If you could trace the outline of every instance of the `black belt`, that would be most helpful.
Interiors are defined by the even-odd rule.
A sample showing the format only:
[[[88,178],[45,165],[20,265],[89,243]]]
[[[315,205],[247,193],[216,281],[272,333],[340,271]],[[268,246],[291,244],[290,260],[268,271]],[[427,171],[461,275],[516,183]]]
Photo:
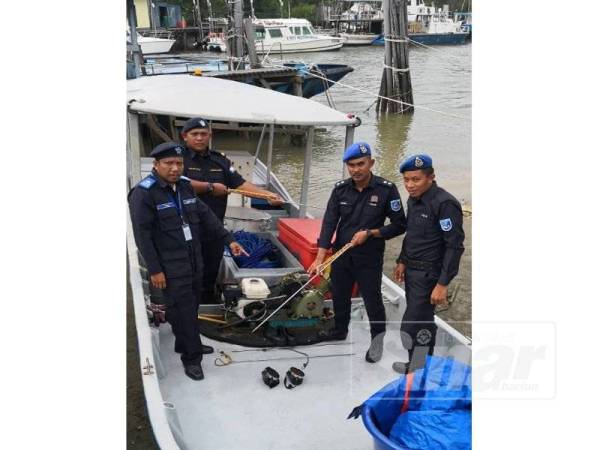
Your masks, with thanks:
[[[408,259],[403,257],[400,261],[405,264],[407,268],[419,270],[437,270],[441,269],[441,264],[432,262],[415,260]]]

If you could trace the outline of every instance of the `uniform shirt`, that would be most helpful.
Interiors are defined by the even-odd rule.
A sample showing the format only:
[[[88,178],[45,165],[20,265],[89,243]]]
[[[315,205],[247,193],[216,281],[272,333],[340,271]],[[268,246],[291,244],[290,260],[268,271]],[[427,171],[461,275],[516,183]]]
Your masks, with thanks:
[[[384,240],[390,239],[403,233],[406,228],[406,220],[398,190],[394,183],[373,174],[367,186],[361,191],[357,190],[351,178],[337,182],[329,199],[317,245],[321,248],[330,248],[332,236],[336,232],[334,247],[337,250],[350,241],[357,231],[370,229],[379,229],[383,239],[369,239],[362,245],[352,250],[353,252],[366,253],[373,251],[378,252],[383,252],[385,245]],[[390,219],[390,223],[384,226],[386,217]]]
[[[400,255],[398,261],[414,260],[432,263],[442,267],[438,283],[444,285],[448,285],[458,272],[460,258],[464,250],[464,232],[462,226],[462,209],[460,203],[453,196],[443,189],[434,181],[432,186],[419,198],[408,197],[407,206],[407,227]]]
[[[184,152],[184,175],[192,180],[215,183],[220,183],[230,188],[235,189],[242,185],[245,181],[243,177],[236,171],[231,161],[221,153],[210,150],[202,153],[187,148]],[[223,221],[225,214],[227,203],[227,196],[214,196],[211,194],[197,194],[200,199],[205,202],[220,220]]]
[[[130,192],[128,198],[133,229],[136,243],[145,261],[150,274],[164,272],[167,277],[179,277],[192,274],[194,264],[197,271],[202,268],[201,240],[203,232],[222,239],[230,244],[233,240],[230,234],[207,206],[197,198],[188,178],[182,177],[175,184],[175,191],[152,170],[151,174],[135,186]],[[186,241],[183,230],[184,221],[188,225],[193,239]]]

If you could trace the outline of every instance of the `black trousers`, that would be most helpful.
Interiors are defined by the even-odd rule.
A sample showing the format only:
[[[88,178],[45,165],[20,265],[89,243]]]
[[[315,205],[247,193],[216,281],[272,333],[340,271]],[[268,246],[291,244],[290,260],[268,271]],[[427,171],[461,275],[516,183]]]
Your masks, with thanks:
[[[223,256],[224,246],[225,243],[223,239],[214,239],[214,240],[202,242],[202,254],[204,266],[203,273],[203,301],[206,303],[217,303],[214,299],[216,281]]]
[[[202,296],[202,282],[201,273],[195,273],[191,276],[167,279],[167,286],[163,293],[170,300],[166,315],[166,319],[171,325],[175,338],[175,350],[181,353],[181,359],[184,364],[194,362],[198,362],[202,360],[202,345],[197,317],[198,313],[198,309]]]
[[[401,335],[402,343],[409,353],[410,371],[424,367],[426,356],[433,354],[435,344],[437,328],[434,321],[434,313],[435,305],[430,303],[431,294],[437,283],[440,274],[435,271],[418,270],[407,268],[405,274],[405,289],[407,306],[401,323]]]
[[[351,305],[351,297],[353,285],[357,282],[362,296],[370,323],[372,338],[386,330],[386,316],[382,298],[381,289],[383,262],[383,254],[369,255],[354,255],[346,253],[333,263],[331,267],[331,289],[335,314],[335,328],[346,332],[350,321]]]

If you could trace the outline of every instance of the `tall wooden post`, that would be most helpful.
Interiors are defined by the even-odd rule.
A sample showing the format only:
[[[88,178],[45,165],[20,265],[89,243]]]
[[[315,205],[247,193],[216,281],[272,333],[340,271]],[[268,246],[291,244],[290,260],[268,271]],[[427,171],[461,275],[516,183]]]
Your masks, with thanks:
[[[234,41],[234,56],[241,59],[244,55],[243,48],[243,15],[242,0],[234,1]]]
[[[143,63],[143,56],[139,45],[137,39],[137,23],[135,6],[133,0],[127,0],[127,19],[130,31],[130,38],[131,42],[128,50],[130,50],[132,56],[136,78],[141,75],[141,67]]]
[[[412,87],[410,77],[407,31],[407,15],[406,0],[383,0],[385,52],[384,67],[380,89],[380,95],[387,98],[379,98],[377,102],[377,110],[381,112],[404,113],[413,111]],[[401,102],[387,100],[389,98]]]
[[[256,51],[254,37],[254,29],[251,17],[243,19],[244,32],[246,39],[247,47],[249,58],[251,64],[251,68],[257,68],[261,67],[258,58]]]

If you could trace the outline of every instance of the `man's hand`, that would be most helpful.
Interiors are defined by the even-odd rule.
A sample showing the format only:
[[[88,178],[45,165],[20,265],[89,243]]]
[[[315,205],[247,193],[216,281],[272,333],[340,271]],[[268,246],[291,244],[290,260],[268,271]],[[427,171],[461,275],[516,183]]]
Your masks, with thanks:
[[[406,265],[402,263],[398,263],[394,271],[394,279],[398,282],[404,282],[405,278]]]
[[[324,258],[321,258],[317,257],[313,262],[309,268],[307,269],[307,273],[310,275],[316,274],[318,266],[322,265],[324,261]]]
[[[430,303],[434,305],[440,305],[445,304],[447,300],[448,288],[449,287],[438,284],[437,283],[433,291],[432,291]]]
[[[154,274],[150,274],[151,283],[154,288],[161,289],[165,289],[167,284],[165,274],[162,272]]]
[[[221,183],[213,183],[213,188],[212,195],[215,196],[224,196],[228,195],[228,187]]]
[[[363,244],[368,238],[367,232],[366,230],[362,230],[355,233],[350,242],[354,245],[352,246],[358,246]]]
[[[246,256],[250,256],[240,244],[236,242],[232,242],[229,246],[229,247],[231,251],[234,256],[240,256],[242,255]]]
[[[282,198],[278,195],[274,193],[270,193],[269,191],[269,193],[271,196],[271,198],[267,200],[270,205],[275,206],[280,206],[284,204],[284,202]]]

